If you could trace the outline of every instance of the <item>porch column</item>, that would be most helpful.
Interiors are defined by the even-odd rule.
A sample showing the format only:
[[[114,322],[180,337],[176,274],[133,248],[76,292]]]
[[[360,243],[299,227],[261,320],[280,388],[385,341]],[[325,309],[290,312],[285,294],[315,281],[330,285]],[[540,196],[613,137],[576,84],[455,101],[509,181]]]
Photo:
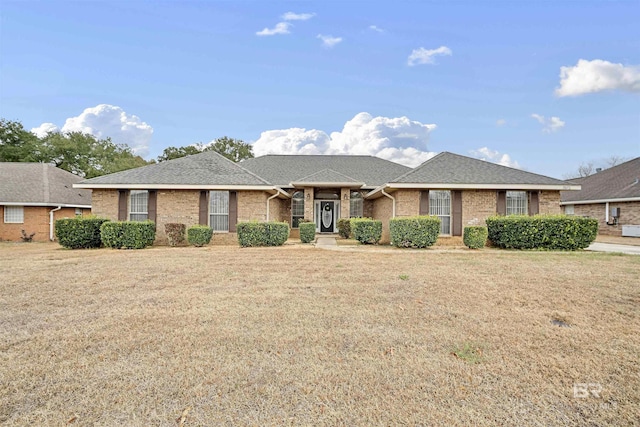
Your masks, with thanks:
[[[305,187],[304,190],[304,216],[305,220],[313,222],[315,221],[314,214],[314,187]]]
[[[341,188],[340,203],[341,208],[340,211],[340,218],[350,218],[350,188]]]

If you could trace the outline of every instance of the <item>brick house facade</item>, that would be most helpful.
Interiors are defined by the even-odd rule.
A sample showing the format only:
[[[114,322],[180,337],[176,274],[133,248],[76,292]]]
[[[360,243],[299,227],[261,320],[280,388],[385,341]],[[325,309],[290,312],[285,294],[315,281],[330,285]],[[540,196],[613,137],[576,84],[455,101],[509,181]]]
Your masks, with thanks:
[[[417,168],[412,169],[370,156],[265,156],[235,164],[211,152],[144,167],[134,172],[126,171],[81,182],[77,187],[93,189],[93,213],[113,220],[152,219],[157,225],[157,244],[166,243],[164,224],[178,222],[186,225],[207,224],[214,228],[213,244],[236,242],[236,223],[246,221],[280,221],[290,223],[292,237],[297,237],[297,222],[304,220],[315,222],[317,232],[336,233],[338,218],[367,217],[381,220],[383,225],[382,243],[389,243],[389,220],[395,216],[439,215],[443,223],[442,235],[460,236],[464,225],[484,224],[487,217],[497,214],[518,213],[560,214],[560,191],[578,187],[562,181],[448,153],[442,153]],[[452,170],[461,171],[457,179],[450,175],[445,183],[439,178]],[[194,169],[201,176],[191,176]]]

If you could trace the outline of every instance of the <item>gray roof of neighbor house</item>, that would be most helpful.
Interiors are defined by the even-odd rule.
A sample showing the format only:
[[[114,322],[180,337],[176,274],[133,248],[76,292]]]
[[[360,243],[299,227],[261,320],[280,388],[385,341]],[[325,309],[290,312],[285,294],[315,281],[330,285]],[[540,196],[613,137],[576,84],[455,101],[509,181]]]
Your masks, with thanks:
[[[39,163],[7,162],[0,162],[0,204],[51,206],[91,207],[91,190],[73,189],[73,184],[79,182],[83,178],[49,164]]]
[[[293,182],[309,181],[310,175],[329,170],[364,183],[366,187],[373,188],[388,182],[394,178],[411,170],[411,168],[386,160],[372,156],[346,155],[267,155],[242,161],[242,166],[278,186],[287,187]]]
[[[442,152],[411,171],[390,181],[392,183],[448,184],[491,185],[540,185],[544,186],[551,185],[568,186],[572,184],[561,180],[481,160],[447,152]]]
[[[152,186],[157,188],[187,186],[194,188],[210,186],[245,186],[274,187],[270,183],[238,164],[213,151],[201,153],[146,166],[89,179],[81,182],[77,187],[84,188],[114,188],[120,185],[127,188],[136,188],[136,186]]]
[[[571,181],[581,185],[583,189],[579,191],[561,192],[561,202],[608,201],[616,199],[623,199],[640,198],[640,157],[639,157],[616,166],[601,171],[589,176],[572,180]]]

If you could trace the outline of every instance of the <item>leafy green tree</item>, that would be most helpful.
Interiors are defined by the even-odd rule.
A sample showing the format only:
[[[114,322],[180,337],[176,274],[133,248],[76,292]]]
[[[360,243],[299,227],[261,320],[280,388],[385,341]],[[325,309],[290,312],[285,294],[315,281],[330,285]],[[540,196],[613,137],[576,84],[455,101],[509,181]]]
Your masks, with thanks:
[[[22,123],[18,121],[13,121],[2,118],[0,120],[0,161],[5,162],[36,162],[43,161],[42,145],[38,137],[34,134],[24,129]]]
[[[252,158],[254,157],[252,145],[246,143],[241,140],[227,137],[228,136],[224,136],[217,139],[204,150],[209,151],[215,151],[231,160],[235,162],[239,162],[245,159]]]
[[[179,158],[189,155],[198,154],[202,152],[203,148],[200,146],[188,145],[190,146],[179,147],[175,147],[171,146],[164,149],[163,154],[157,157],[158,162],[161,162]]]
[[[170,160],[207,151],[214,151],[235,162],[254,157],[251,145],[240,140],[225,136],[215,139],[211,144],[207,145],[201,143],[180,147],[175,147],[171,146],[164,149],[163,153],[158,158],[159,162]]]

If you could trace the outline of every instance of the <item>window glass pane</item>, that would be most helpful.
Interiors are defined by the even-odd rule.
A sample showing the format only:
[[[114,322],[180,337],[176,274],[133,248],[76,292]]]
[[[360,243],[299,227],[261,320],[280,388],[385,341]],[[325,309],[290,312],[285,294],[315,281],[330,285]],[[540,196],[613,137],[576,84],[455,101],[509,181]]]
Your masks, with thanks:
[[[527,191],[507,191],[506,196],[506,215],[528,215],[527,200]]]
[[[129,207],[130,211],[130,221],[145,221],[148,217],[148,191],[144,190],[132,190],[130,193],[130,203]]]
[[[292,228],[298,228],[299,221],[300,223],[304,217],[304,192],[300,191],[296,191],[293,195],[291,204],[292,220]]]
[[[429,193],[429,211],[430,215],[437,216],[441,219],[441,227],[440,234],[447,235],[451,234],[451,192],[447,190],[431,190]]]
[[[210,218],[210,227],[215,231],[228,231],[229,215],[229,191],[210,191],[210,198],[209,208]]]
[[[4,206],[4,223],[24,223],[24,206]]]
[[[574,205],[565,205],[565,214],[568,215],[573,215],[575,214]]]
[[[363,217],[363,203],[362,194],[357,191],[352,191],[350,195],[350,218],[359,217]]]

